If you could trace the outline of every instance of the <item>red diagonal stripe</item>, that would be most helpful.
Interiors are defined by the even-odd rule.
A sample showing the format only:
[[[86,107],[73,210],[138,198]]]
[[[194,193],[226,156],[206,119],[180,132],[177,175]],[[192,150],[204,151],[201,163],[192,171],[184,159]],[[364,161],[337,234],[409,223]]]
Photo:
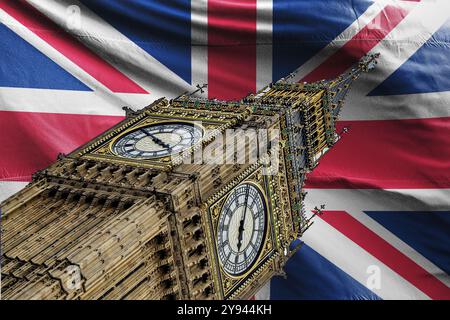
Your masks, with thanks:
[[[391,269],[420,290],[433,299],[450,299],[450,289],[433,275],[424,269],[408,257],[361,223],[345,211],[326,211],[320,217],[325,221]]]
[[[208,93],[210,98],[227,99],[239,99],[256,90],[256,0],[208,0]]]
[[[407,9],[400,8],[392,5],[388,5],[370,22],[342,47],[321,64],[320,66],[304,77],[301,81],[313,82],[318,80],[334,78],[345,71],[374,47],[406,17],[409,12]]]
[[[148,92],[93,52],[79,41],[72,37],[53,22],[33,7],[23,0],[5,0],[0,2],[0,8],[6,12],[70,60],[113,92],[128,93],[148,93]]]
[[[450,117],[443,118],[358,121],[340,121],[337,126],[339,132],[345,127],[349,128],[349,132],[342,135],[342,139],[333,147],[331,151],[321,158],[319,166],[308,176],[307,188],[344,189],[352,188],[365,189],[400,189],[415,188],[419,189],[432,188],[450,188]]]

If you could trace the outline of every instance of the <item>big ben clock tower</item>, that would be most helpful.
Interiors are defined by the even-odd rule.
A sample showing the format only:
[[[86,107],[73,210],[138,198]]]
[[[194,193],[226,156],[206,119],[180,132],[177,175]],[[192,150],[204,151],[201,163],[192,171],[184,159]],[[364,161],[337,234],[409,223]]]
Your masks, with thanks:
[[[287,77],[239,101],[223,101],[202,99],[184,95],[170,101],[163,98],[136,112],[127,108],[127,117],[114,127],[67,155],[61,155],[55,163],[36,173],[28,186],[2,203],[2,299],[246,299],[252,296],[273,276],[281,273],[288,258],[299,248],[289,247],[309,226],[303,207],[305,174],[315,167],[319,159],[338,139],[334,125],[350,85],[362,72],[373,68],[376,56],[366,57],[348,72],[333,80],[313,83],[295,83]]]

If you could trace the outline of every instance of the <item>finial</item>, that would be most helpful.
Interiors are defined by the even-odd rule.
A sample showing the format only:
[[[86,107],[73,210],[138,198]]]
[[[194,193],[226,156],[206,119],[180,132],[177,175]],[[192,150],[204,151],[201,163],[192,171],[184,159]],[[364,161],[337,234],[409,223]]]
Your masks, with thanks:
[[[199,84],[196,85],[197,90],[194,91],[189,94],[188,96],[191,96],[200,91],[200,93],[204,93],[204,89],[208,87],[207,83],[205,83],[201,85]]]
[[[341,132],[341,134],[348,133],[350,131],[350,127],[344,127]]]
[[[122,110],[124,110],[126,114],[127,118],[129,116],[133,116],[137,114],[138,112],[134,110],[127,106],[122,107]]]
[[[323,210],[325,209],[325,205],[321,203],[320,208],[316,206],[314,207],[314,211],[315,211],[313,215],[310,219],[311,219],[317,215],[319,215],[319,216],[323,214]]]
[[[365,72],[369,71],[375,68],[375,66],[377,63],[377,59],[379,58],[380,54],[381,53],[375,53],[373,54],[369,54],[365,56],[361,59],[359,63],[359,67]]]
[[[202,89],[207,88],[208,84],[207,86],[207,83],[205,83],[200,86],[198,83],[196,86],[200,91],[200,93],[204,93],[204,90]]]
[[[292,79],[297,75],[298,71],[299,70],[295,70],[283,79],[286,82],[288,82],[288,80]]]

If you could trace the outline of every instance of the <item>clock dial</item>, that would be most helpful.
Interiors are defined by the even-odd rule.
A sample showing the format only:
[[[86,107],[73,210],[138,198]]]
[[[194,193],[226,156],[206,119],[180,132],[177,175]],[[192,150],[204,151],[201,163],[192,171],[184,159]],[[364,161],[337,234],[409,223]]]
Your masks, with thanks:
[[[255,186],[249,183],[243,183],[234,189],[230,194],[222,207],[219,220],[217,245],[219,258],[224,271],[231,275],[236,276],[243,274],[253,265],[257,258],[264,239],[266,220],[266,214],[267,208],[261,191]]]
[[[201,140],[203,133],[202,129],[190,123],[181,123],[175,122],[173,123],[160,123],[142,127],[128,133],[117,140],[113,147],[113,152],[122,157],[148,159],[162,157],[178,153],[190,147]]]

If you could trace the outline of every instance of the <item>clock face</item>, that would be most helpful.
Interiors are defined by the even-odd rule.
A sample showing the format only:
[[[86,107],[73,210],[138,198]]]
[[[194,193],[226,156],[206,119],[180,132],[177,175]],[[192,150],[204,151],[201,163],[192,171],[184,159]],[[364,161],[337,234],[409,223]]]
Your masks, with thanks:
[[[163,157],[178,153],[190,147],[201,140],[203,133],[202,129],[190,123],[172,122],[155,124],[139,128],[126,134],[118,139],[113,146],[112,151],[121,157],[147,159]]]
[[[256,260],[264,240],[267,210],[264,198],[260,190],[252,184],[248,183],[243,183],[238,186],[230,193],[221,210],[218,228],[218,253],[220,261],[224,271],[233,276],[239,276],[246,272],[253,264]]]

